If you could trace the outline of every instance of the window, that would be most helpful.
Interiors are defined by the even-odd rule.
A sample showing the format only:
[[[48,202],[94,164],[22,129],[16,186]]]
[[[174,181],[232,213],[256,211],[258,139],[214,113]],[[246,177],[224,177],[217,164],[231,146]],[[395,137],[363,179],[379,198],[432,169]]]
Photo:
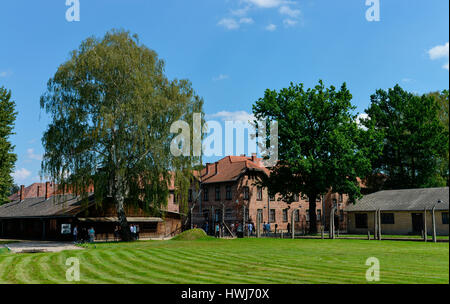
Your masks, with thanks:
[[[295,222],[299,222],[300,220],[300,210],[296,209],[298,210],[295,210],[294,216],[294,220]]]
[[[204,201],[208,201],[209,199],[209,195],[208,188],[206,187],[202,190],[204,191],[203,194],[203,199]]]
[[[394,213],[381,213],[381,223],[384,224],[395,224],[395,222]]]
[[[306,211],[306,221],[309,221],[310,219],[310,214],[308,208]]]
[[[232,190],[230,185],[227,185],[226,188],[226,200],[231,200],[232,198]]]
[[[193,193],[192,189],[189,189],[188,194],[188,201],[191,202],[192,202],[193,198]]]
[[[203,216],[205,220],[209,219],[209,210],[207,209],[203,209]]]
[[[341,222],[344,221],[344,211],[342,210],[339,211],[340,220]]]
[[[143,223],[142,228],[143,231],[142,232],[152,233],[156,233],[157,231],[157,224],[159,223]]]
[[[257,222],[259,217],[260,222],[263,222],[263,209],[258,209],[257,212],[257,218],[256,220]]]
[[[262,187],[257,187],[257,199],[258,201],[262,201],[263,197],[262,191]]]
[[[177,198],[178,198],[176,194],[174,193],[172,193],[172,199],[174,204],[177,204]]]
[[[216,201],[220,200],[220,186],[216,186],[215,189],[215,199]]]
[[[294,194],[293,199],[294,202],[298,202],[299,200],[299,195],[298,194]]]
[[[225,218],[230,219],[233,217],[233,209],[229,208],[228,207],[225,211]]]
[[[333,207],[337,207],[337,199],[333,199]]]
[[[244,186],[243,189],[244,200],[249,200],[249,188],[248,186]]]
[[[276,210],[274,209],[270,209],[270,217],[269,221],[272,223],[276,222]]]
[[[283,222],[288,222],[288,209],[283,209]]]
[[[339,194],[339,202],[343,202],[343,194]]]
[[[245,221],[248,221],[249,219],[249,210],[250,209],[246,208],[245,213]]]
[[[275,201],[275,195],[270,195],[269,199],[271,200],[269,201]]]
[[[447,212],[443,212],[442,215],[442,224],[447,224],[448,226],[449,222],[449,213]]]
[[[367,218],[367,214],[365,213],[356,213],[355,216],[355,224],[356,228],[368,228]]]
[[[316,219],[317,217],[317,221],[321,221],[322,218],[321,213],[321,209],[318,209],[317,211],[317,215]]]

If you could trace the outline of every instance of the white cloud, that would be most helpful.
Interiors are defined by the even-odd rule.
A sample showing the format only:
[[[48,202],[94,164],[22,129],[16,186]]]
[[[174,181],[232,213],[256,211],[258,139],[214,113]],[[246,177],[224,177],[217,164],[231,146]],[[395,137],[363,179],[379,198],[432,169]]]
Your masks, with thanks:
[[[449,55],[449,42],[447,42],[447,43],[443,45],[439,45],[432,48],[428,51],[428,54],[431,60],[443,59],[447,59],[447,63],[442,66],[443,69],[449,70],[449,61],[448,63]]]
[[[430,58],[431,59],[433,60],[441,58],[448,58],[449,56],[449,42],[448,42],[444,45],[439,45],[434,47],[428,51]]]
[[[286,1],[280,0],[245,0],[245,1],[254,5],[258,7],[265,8],[272,8],[280,6],[281,4],[285,2]]]
[[[235,16],[241,17],[246,15],[250,8],[250,6],[245,6],[247,7],[237,9],[235,10],[231,10],[231,14]]]
[[[233,18],[225,18],[221,19],[218,23],[219,26],[222,26],[229,30],[236,30],[240,28],[240,24],[253,24],[254,22],[255,21],[251,18],[247,17],[243,17],[239,19],[239,21]]]
[[[253,24],[254,22],[255,21],[251,18],[245,17],[246,18],[241,18],[239,22],[239,23],[244,24]]]
[[[220,119],[224,121],[239,121],[246,122],[253,121],[255,118],[253,114],[248,113],[245,111],[238,111],[232,112],[226,111],[222,111],[214,114],[205,115],[207,119]]]
[[[287,18],[288,19],[284,19],[283,21],[283,24],[287,27],[295,26],[298,22],[299,21],[295,20]]]
[[[367,128],[366,127],[362,125],[361,120],[365,119],[369,119],[369,115],[365,113],[362,113],[358,115],[356,119],[356,122],[359,127],[365,130],[367,130]]]
[[[229,78],[229,76],[225,74],[221,74],[218,76],[213,78],[213,81],[217,81],[224,80]]]
[[[401,81],[404,83],[410,83],[414,81],[413,79],[409,78],[403,78]]]
[[[9,71],[0,71],[0,78],[4,78],[9,77],[12,73],[12,72],[8,70]]]
[[[12,175],[15,181],[21,183],[19,182],[23,182],[26,179],[31,175],[31,172],[24,168],[22,168],[17,170],[12,174]]]
[[[237,9],[231,9],[229,12],[229,16],[225,17],[218,22],[218,25],[231,30],[236,30],[240,28],[242,24],[252,24],[256,21],[250,17],[250,12],[259,9],[265,9],[265,10],[278,12],[279,16],[283,19],[283,24],[287,27],[292,27],[299,23],[302,14],[300,9],[296,9],[295,7],[298,3],[294,0],[238,0],[239,5]],[[269,31],[274,31],[278,28],[275,24],[271,24],[264,28]]]
[[[40,161],[42,160],[42,156],[38,154],[36,154],[34,153],[34,149],[30,148],[31,149],[27,149],[27,155],[28,159],[32,160],[36,160]]]
[[[239,24],[235,19],[231,18],[222,18],[218,23],[219,26],[222,26],[229,30],[234,30],[239,29],[240,25]]]
[[[288,6],[281,6],[279,10],[280,14],[290,16],[288,17],[294,18],[298,18],[300,16],[301,12],[300,10],[296,9],[292,9]]]
[[[273,24],[270,24],[264,28],[268,31],[271,31],[272,32],[276,30],[277,26]]]

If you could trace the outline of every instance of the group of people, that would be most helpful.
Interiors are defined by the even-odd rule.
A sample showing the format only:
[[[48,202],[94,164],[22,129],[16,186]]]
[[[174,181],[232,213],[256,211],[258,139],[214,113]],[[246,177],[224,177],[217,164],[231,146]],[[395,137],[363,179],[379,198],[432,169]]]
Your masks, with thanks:
[[[80,232],[77,225],[76,225],[73,230],[73,235],[74,243],[83,243],[88,242],[93,243],[95,240],[95,231],[93,227],[91,227],[88,229],[84,227],[83,227]]]
[[[139,225],[137,225],[131,224],[130,227],[130,232],[133,240],[139,240],[139,236],[140,230]]]
[[[229,227],[232,233],[239,236],[243,237],[245,235],[251,236],[254,235],[255,227],[255,225],[251,222],[246,224],[245,227],[242,223],[238,222],[234,223],[231,223]],[[209,230],[209,223],[205,222],[202,228],[206,233],[214,235],[215,237],[219,237],[224,233],[222,233],[224,230],[224,226],[220,223],[216,223],[213,227],[212,231]]]
[[[263,225],[263,231],[264,235],[268,235],[271,231],[271,227],[270,223],[268,223],[264,222]]]
[[[139,225],[131,224],[130,227],[130,233],[133,240],[139,240],[140,229]],[[114,237],[115,241],[119,241],[121,237],[121,226],[117,224],[114,230]]]
[[[77,224],[73,229],[72,234],[74,243],[87,243],[85,242],[93,243],[95,240],[95,233],[96,235],[95,229],[91,226],[88,230],[85,226],[80,229],[79,229]],[[132,224],[131,226],[130,224],[130,232],[133,239],[134,240],[139,240],[139,236],[140,230],[139,225]],[[115,241],[119,241],[120,239],[121,229],[121,225],[117,225],[114,230],[114,237]]]

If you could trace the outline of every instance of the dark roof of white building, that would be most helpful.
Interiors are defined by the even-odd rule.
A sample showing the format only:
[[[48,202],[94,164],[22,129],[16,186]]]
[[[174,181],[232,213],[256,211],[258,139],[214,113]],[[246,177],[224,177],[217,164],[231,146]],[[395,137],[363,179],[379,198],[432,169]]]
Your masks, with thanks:
[[[428,188],[416,189],[394,190],[385,190],[370,194],[365,196],[354,204],[350,205],[345,208],[345,211],[351,212],[383,210],[388,211],[423,211],[425,208],[430,209],[436,206],[436,210],[449,210],[449,187],[443,187],[441,188]],[[441,204],[436,202],[441,201]]]
[[[23,201],[17,200],[0,206],[0,218],[28,218],[32,217],[36,218],[45,217],[50,217],[73,216],[86,208],[90,204],[85,204],[79,196],[70,194],[66,195],[61,195],[53,196],[47,199],[42,197],[26,198]],[[92,202],[92,197],[90,197],[90,198]]]

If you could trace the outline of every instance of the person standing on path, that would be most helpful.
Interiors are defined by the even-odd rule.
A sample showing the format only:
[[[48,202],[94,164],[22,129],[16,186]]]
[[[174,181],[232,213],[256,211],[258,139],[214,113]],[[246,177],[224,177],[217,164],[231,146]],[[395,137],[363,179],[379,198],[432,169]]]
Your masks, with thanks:
[[[73,230],[73,233],[74,243],[77,243],[78,241],[78,226],[75,226]]]
[[[216,238],[220,237],[220,226],[217,222],[215,229],[215,236]]]
[[[88,232],[89,236],[89,242],[92,243],[95,241],[95,231],[93,227],[91,227]]]

